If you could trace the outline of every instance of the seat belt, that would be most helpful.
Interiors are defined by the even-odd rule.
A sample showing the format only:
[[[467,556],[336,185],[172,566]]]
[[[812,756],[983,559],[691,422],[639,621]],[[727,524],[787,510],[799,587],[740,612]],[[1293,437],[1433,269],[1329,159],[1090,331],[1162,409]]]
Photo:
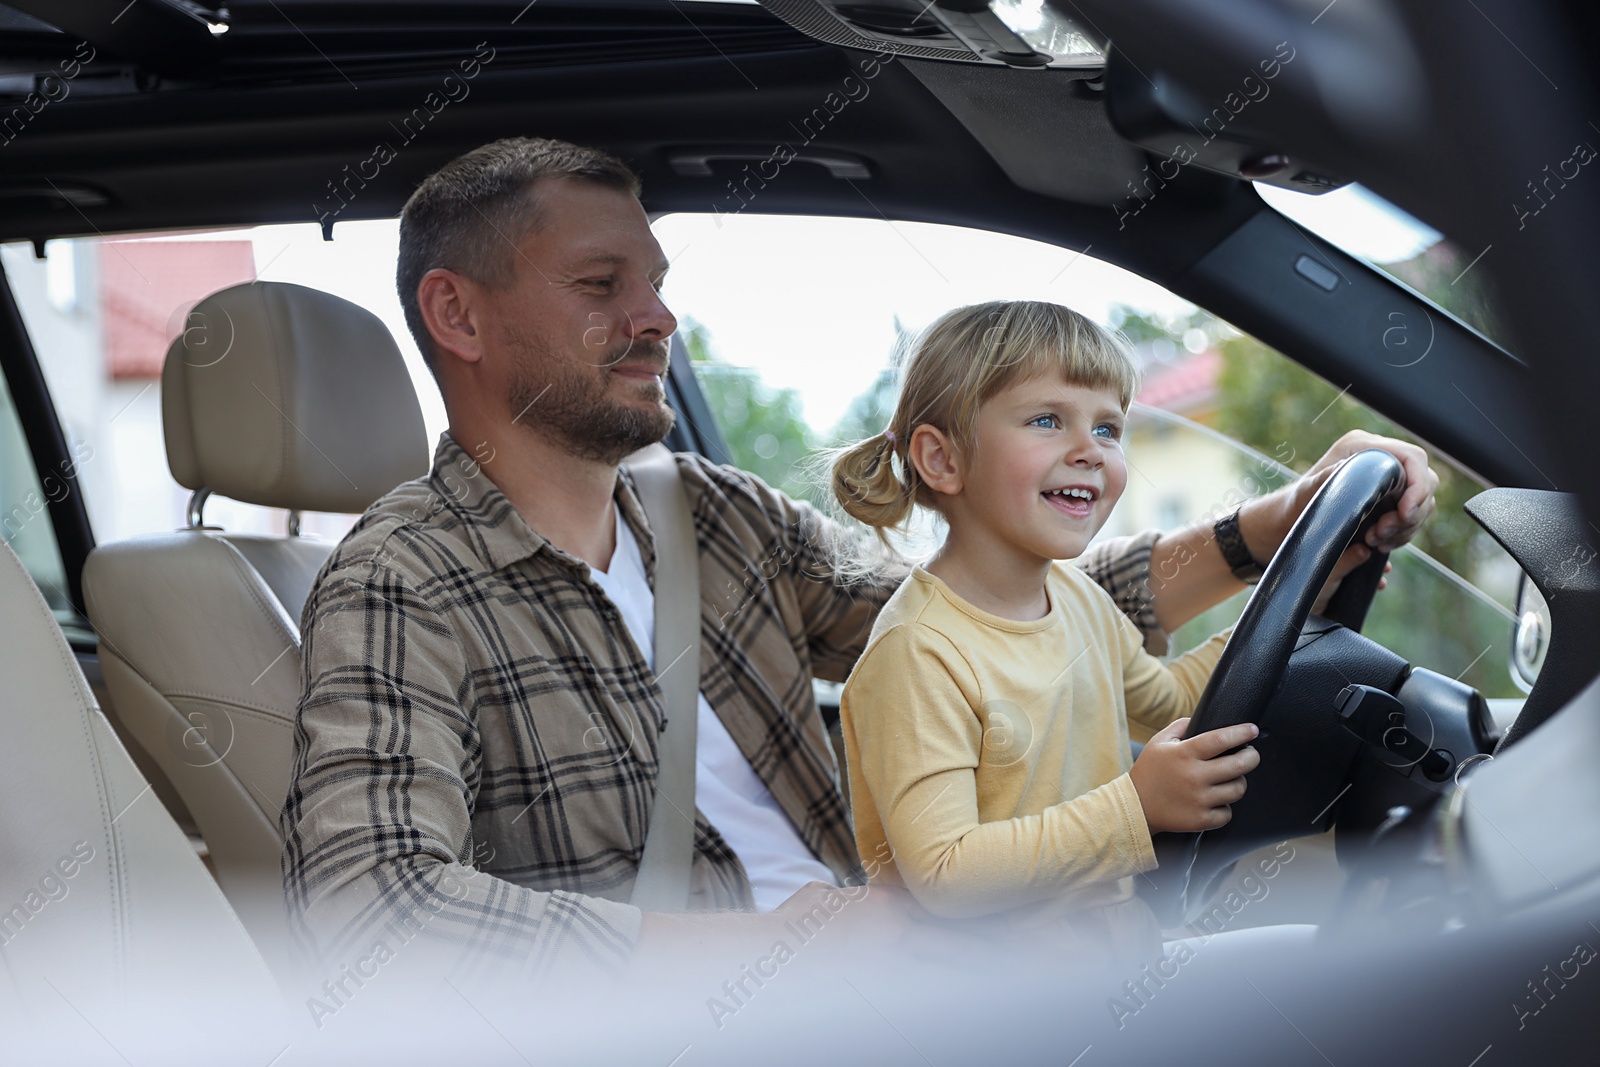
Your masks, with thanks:
[[[697,724],[701,640],[699,558],[689,499],[672,452],[658,443],[634,454],[626,461],[655,541],[653,661],[663,698],[666,721],[659,741],[660,763],[654,803],[631,902],[646,911],[684,911],[687,907],[693,858]]]

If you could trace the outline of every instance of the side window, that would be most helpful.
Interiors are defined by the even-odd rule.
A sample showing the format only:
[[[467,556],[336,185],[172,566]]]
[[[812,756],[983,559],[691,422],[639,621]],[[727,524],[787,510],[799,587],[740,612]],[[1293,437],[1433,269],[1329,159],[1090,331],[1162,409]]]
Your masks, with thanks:
[[[898,382],[894,354],[907,338],[948,308],[990,299],[1031,298],[1060,302],[1126,334],[1138,352],[1145,378],[1126,439],[1130,473],[1127,489],[1102,536],[1173,527],[1223,513],[1245,498],[1269,491],[1309,467],[1344,432],[1355,427],[1404,438],[1403,431],[1288,359],[1145,279],[1098,260],[1037,242],[955,227],[867,219],[667,215],[654,223],[658,239],[673,262],[664,293],[680,322],[703,390],[732,453],[719,459],[753,471],[788,492],[826,504],[824,491],[798,461],[809,453],[882,431],[894,404]],[[1395,555],[1388,589],[1379,595],[1364,632],[1413,662],[1469,682],[1490,697],[1518,697],[1507,661],[1517,570],[1461,508],[1483,486],[1436,454],[1441,481],[1438,510],[1415,544]],[[1174,634],[1177,652],[1235,621],[1246,599],[1242,593]]]
[[[794,495],[825,503],[825,493],[797,460],[822,448],[852,442],[883,430],[899,390],[895,353],[908,338],[951,307],[993,299],[1028,297],[1065,303],[1105,323],[1118,303],[1132,302],[1154,314],[1171,318],[1191,313],[1193,306],[1127,271],[1045,243],[960,227],[866,219],[771,216],[670,214],[655,220],[654,232],[673,265],[663,292],[677,316],[703,391],[729,445],[729,457],[714,457],[749,470]]]
[[[1147,368],[1142,400],[1146,406],[1128,437],[1131,461],[1155,470],[1169,470],[1169,456],[1182,455],[1195,467],[1199,496],[1190,517],[1222,513],[1240,500],[1274,488],[1310,466],[1343,433],[1356,428],[1413,441],[1404,430],[1279,353],[1201,311],[1172,323],[1139,322],[1131,312],[1122,324],[1131,334],[1163,327],[1172,335],[1205,337],[1200,354]],[[1518,570],[1513,562],[1464,510],[1465,502],[1485,487],[1436,451],[1431,462],[1440,479],[1435,513],[1413,543],[1392,556],[1388,587],[1376,598],[1363,632],[1411,662],[1466,681],[1492,699],[1521,696],[1510,674],[1508,657]],[[1242,594],[1174,634],[1175,648],[1187,648],[1236,619],[1246,598]],[[1221,485],[1199,481],[1200,468],[1229,479]],[[1141,483],[1133,492],[1150,492]]]
[[[1508,655],[1514,614],[1504,601],[1483,590],[1429,552],[1442,544],[1454,563],[1495,589],[1516,572],[1515,566],[1449,497],[1453,494],[1448,478],[1464,476],[1446,467],[1439,508],[1417,542],[1392,555],[1387,588],[1376,597],[1362,633],[1417,665],[1463,680],[1491,699],[1520,700],[1523,692],[1510,673]],[[1130,450],[1138,442],[1146,459],[1157,449],[1179,450],[1191,457],[1209,457],[1211,469],[1232,474],[1232,482],[1208,491],[1214,498],[1191,514],[1220,515],[1245,499],[1284,483],[1321,454],[1321,447],[1309,457],[1294,455],[1285,444],[1275,457],[1170,411],[1138,404],[1130,421]],[[1249,596],[1248,589],[1196,618],[1172,634],[1171,651],[1176,655],[1201,643],[1212,634],[1237,621]],[[1129,484],[1133,500],[1157,494]],[[1294,459],[1292,467],[1279,459]]]
[[[201,299],[222,288],[258,280],[294,282],[347,298],[383,318],[406,357],[429,430],[436,436],[444,427],[443,405],[407,331],[394,289],[398,226],[394,220],[340,223],[334,242],[325,242],[315,224],[266,226],[230,231],[49,241],[41,261],[26,244],[0,245],[6,273],[26,323],[70,447],[85,456],[79,477],[97,542],[183,527],[191,491],[177,484],[167,468],[159,377],[169,343],[187,329],[197,328],[190,312]],[[236,532],[283,533],[288,513],[213,496],[205,506],[205,522]],[[353,523],[355,516],[306,513],[302,518],[302,534],[336,542]]]
[[[13,400],[4,380],[0,377],[0,506],[5,510],[0,516],[0,535],[19,558],[63,627],[74,624],[78,619],[68,597],[66,575],[48,511],[50,494],[70,490],[65,482],[53,480],[49,490],[41,484],[19,421]]]

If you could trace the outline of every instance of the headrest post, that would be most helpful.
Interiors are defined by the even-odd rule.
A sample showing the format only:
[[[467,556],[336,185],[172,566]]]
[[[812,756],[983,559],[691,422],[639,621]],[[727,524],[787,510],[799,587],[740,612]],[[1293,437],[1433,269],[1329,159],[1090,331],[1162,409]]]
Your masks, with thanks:
[[[202,487],[192,493],[187,509],[188,528],[193,529],[203,528],[203,508],[211,493],[208,488]]]

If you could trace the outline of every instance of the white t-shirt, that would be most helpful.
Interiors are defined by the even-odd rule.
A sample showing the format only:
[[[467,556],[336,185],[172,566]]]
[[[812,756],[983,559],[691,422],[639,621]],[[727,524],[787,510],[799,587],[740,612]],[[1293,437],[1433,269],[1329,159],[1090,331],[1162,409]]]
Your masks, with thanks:
[[[718,830],[742,864],[750,880],[757,911],[770,911],[809,881],[836,882],[833,872],[815,857],[701,693],[697,698],[697,724],[695,802],[700,812]],[[654,669],[654,600],[637,541],[617,510],[616,547],[607,573],[591,567],[591,575],[619,610],[645,661]]]

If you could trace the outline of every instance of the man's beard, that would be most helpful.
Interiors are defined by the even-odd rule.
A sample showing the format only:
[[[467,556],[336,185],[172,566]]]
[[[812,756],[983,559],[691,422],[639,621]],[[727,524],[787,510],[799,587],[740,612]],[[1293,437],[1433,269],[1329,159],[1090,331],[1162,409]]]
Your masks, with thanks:
[[[609,398],[611,368],[623,363],[665,369],[669,359],[667,346],[661,342],[629,343],[609,351],[593,365],[577,364],[522,335],[513,339],[512,346],[517,353],[508,399],[514,419],[554,439],[574,456],[614,465],[639,449],[662,440],[672,428],[676,415],[663,401],[647,410]],[[661,394],[659,384],[651,390]]]

